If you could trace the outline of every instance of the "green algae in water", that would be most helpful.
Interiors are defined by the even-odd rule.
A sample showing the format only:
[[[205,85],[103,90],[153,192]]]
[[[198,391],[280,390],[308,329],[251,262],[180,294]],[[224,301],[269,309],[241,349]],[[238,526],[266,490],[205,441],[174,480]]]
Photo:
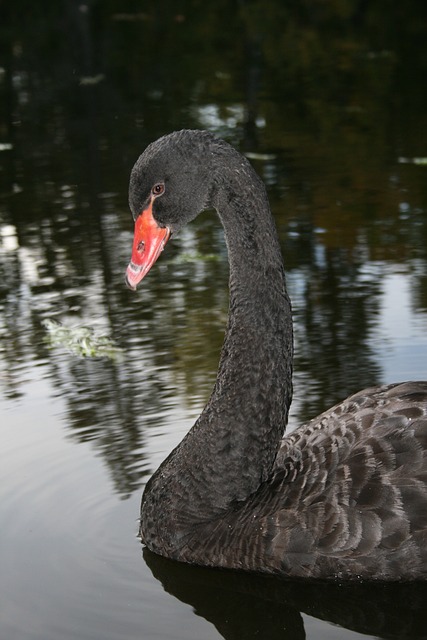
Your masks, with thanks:
[[[42,324],[46,330],[47,334],[45,338],[46,343],[52,348],[59,347],[63,347],[75,355],[82,358],[107,358],[113,360],[121,359],[122,351],[108,336],[98,334],[92,327],[84,326],[79,326],[67,327],[56,321],[51,319],[44,319]]]

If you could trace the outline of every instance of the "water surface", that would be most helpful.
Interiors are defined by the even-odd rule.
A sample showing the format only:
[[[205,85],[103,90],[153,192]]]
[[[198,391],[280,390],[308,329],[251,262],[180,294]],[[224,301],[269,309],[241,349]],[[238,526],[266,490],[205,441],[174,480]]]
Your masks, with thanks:
[[[212,211],[203,215],[170,244],[136,295],[124,288],[124,273],[132,243],[132,222],[127,207],[127,181],[132,164],[147,143],[166,132],[182,127],[209,128],[247,154],[267,185],[285,259],[294,309],[296,353],[291,429],[352,392],[370,385],[410,379],[427,379],[427,154],[425,13],[416,3],[387,9],[352,2],[313,8],[303,2],[284,8],[280,2],[246,3],[160,3],[156,10],[120,3],[47,2],[29,15],[20,1],[2,11],[0,77],[0,402],[1,448],[0,480],[2,636],[27,640],[69,638],[284,638],[427,637],[424,586],[385,587],[304,585],[179,566],[144,552],[136,537],[140,497],[147,478],[193,423],[212,389],[227,313],[227,258],[221,230]],[[70,343],[56,343],[45,327],[46,319],[106,336],[121,352],[115,358],[84,355]]]

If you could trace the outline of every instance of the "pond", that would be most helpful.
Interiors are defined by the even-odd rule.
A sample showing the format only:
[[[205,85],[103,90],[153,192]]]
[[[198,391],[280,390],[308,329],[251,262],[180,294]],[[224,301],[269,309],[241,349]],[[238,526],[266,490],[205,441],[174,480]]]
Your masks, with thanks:
[[[355,391],[376,384],[427,377],[427,162],[426,7],[360,3],[260,2],[158,2],[155,8],[134,2],[45,2],[39,9],[19,0],[0,12],[0,402],[1,636],[29,640],[110,638],[147,639],[288,638],[427,637],[426,585],[321,585],[296,583],[177,565],[143,550],[137,535],[140,497],[146,480],[197,419],[214,384],[228,308],[228,265],[222,230],[213,212],[206,212],[170,243],[135,295],[124,286],[124,272],[131,253],[133,226],[126,199],[130,167],[147,144],[162,134],[180,128],[208,128],[246,154],[266,184],[281,243],[293,305],[296,350],[291,429]]]

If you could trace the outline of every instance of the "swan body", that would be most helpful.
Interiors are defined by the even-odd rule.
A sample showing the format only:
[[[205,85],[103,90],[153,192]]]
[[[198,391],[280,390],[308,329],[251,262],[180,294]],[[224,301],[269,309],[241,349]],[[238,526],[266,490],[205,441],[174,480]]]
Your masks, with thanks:
[[[130,176],[129,202],[136,223],[132,255],[126,274],[127,284],[133,290],[158,258],[169,237],[207,208],[215,208],[224,228],[230,263],[230,299],[228,324],[213,393],[196,423],[148,482],[141,501],[140,537],[150,550],[172,559],[205,566],[231,568],[295,577],[349,580],[426,580],[427,572],[427,382],[406,382],[367,389],[350,397],[284,437],[292,393],[292,369],[293,349],[291,307],[287,293],[281,252],[264,185],[249,164],[234,148],[207,132],[185,130],[167,135],[150,145],[138,159]]]

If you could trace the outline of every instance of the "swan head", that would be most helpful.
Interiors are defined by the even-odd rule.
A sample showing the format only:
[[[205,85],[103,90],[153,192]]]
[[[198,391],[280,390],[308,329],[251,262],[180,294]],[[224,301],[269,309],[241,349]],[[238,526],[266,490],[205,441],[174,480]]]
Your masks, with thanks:
[[[159,256],[171,235],[176,233],[202,211],[211,206],[214,180],[213,175],[213,153],[209,150],[217,142],[216,138],[206,131],[185,130],[169,134],[150,144],[140,156],[132,169],[129,188],[129,204],[135,223],[135,228],[131,259],[126,272],[126,284],[135,291],[137,285],[148,272]]]

